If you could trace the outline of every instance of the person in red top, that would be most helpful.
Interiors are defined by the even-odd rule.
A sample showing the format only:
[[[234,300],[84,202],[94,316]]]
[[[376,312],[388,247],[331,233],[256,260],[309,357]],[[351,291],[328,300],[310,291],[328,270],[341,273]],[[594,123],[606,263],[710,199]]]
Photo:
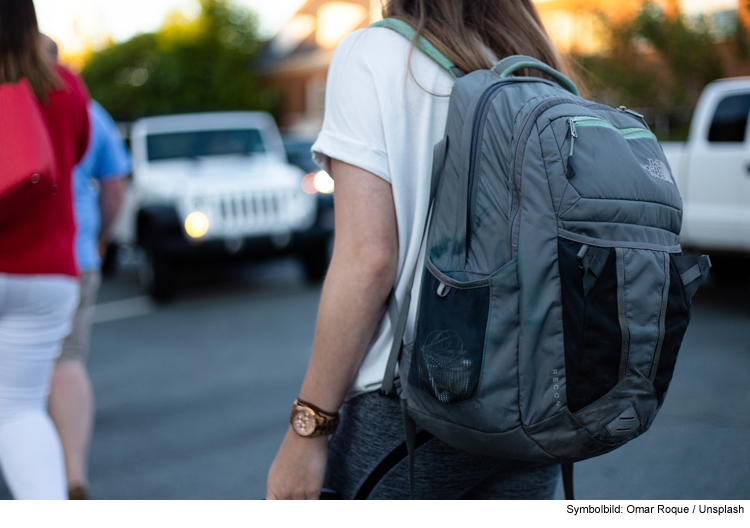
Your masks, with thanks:
[[[86,88],[72,73],[49,62],[40,35],[32,0],[1,0],[0,5],[0,83],[17,82],[22,78],[27,78],[39,101],[49,130],[56,156],[59,181],[56,191],[0,225],[0,468],[13,495],[18,499],[63,499],[67,497],[65,468],[60,440],[46,410],[51,374],[63,340],[69,332],[79,293],[78,275],[74,255],[75,226],[71,182],[72,169],[85,154],[89,137]]]

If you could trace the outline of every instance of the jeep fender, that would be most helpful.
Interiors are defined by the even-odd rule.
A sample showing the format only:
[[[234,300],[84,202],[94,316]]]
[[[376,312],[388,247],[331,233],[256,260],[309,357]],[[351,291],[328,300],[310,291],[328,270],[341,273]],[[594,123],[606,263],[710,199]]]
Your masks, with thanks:
[[[147,247],[153,245],[154,241],[162,235],[181,233],[181,222],[177,212],[174,206],[163,204],[156,204],[142,208],[138,213],[137,218],[136,231],[137,241],[140,246]]]

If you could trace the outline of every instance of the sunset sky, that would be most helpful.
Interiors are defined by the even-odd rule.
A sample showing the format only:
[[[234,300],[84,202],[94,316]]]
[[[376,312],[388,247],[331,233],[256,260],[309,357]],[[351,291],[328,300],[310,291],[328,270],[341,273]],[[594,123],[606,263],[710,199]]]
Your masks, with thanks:
[[[158,29],[169,12],[178,9],[188,14],[195,14],[198,9],[197,0],[34,0],[41,31],[46,33],[58,41],[64,51],[76,52],[109,36],[118,41],[126,40],[138,32],[149,32]],[[294,12],[303,4],[305,0],[236,0],[237,4],[246,6],[256,11],[261,17],[261,30],[265,36],[272,36]]]
[[[198,12],[198,2],[194,0],[34,0],[41,30],[58,41],[64,53],[77,53],[86,48],[101,42],[109,36],[118,41],[125,40],[137,33],[157,30],[169,12],[178,9],[189,15]],[[234,0],[239,4],[255,10],[261,16],[261,30],[264,36],[272,36],[296,11],[305,0]],[[682,4],[685,11],[691,13],[714,9],[721,10],[736,8],[738,0],[683,0]]]

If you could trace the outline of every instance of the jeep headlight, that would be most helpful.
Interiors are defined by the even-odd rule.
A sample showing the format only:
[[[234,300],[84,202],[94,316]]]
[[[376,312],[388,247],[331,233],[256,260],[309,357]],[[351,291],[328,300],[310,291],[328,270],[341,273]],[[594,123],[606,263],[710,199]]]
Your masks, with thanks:
[[[334,181],[326,171],[320,171],[317,173],[310,173],[305,176],[302,181],[302,187],[304,192],[308,194],[314,194],[318,193],[329,194],[333,193],[334,189]]]
[[[198,211],[191,213],[186,217],[184,225],[186,233],[193,238],[201,238],[206,234],[209,228],[209,220],[205,213]]]
[[[315,176],[313,182],[316,190],[321,193],[326,194],[333,193],[334,189],[334,181],[326,171],[319,171]]]

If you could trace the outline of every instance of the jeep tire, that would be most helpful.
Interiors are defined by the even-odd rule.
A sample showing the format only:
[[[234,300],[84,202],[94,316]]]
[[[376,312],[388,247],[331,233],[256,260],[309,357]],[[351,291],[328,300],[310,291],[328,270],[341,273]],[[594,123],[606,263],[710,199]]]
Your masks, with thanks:
[[[145,249],[144,253],[144,257],[141,261],[139,268],[139,278],[142,286],[148,295],[149,295],[156,301],[164,301],[169,299],[174,293],[174,285],[171,274],[171,267],[170,262],[166,254],[160,251],[152,249]]]
[[[328,237],[326,237],[324,241],[313,246],[304,251],[301,255],[301,259],[307,280],[312,283],[319,283],[323,281],[326,275],[330,263]]]

